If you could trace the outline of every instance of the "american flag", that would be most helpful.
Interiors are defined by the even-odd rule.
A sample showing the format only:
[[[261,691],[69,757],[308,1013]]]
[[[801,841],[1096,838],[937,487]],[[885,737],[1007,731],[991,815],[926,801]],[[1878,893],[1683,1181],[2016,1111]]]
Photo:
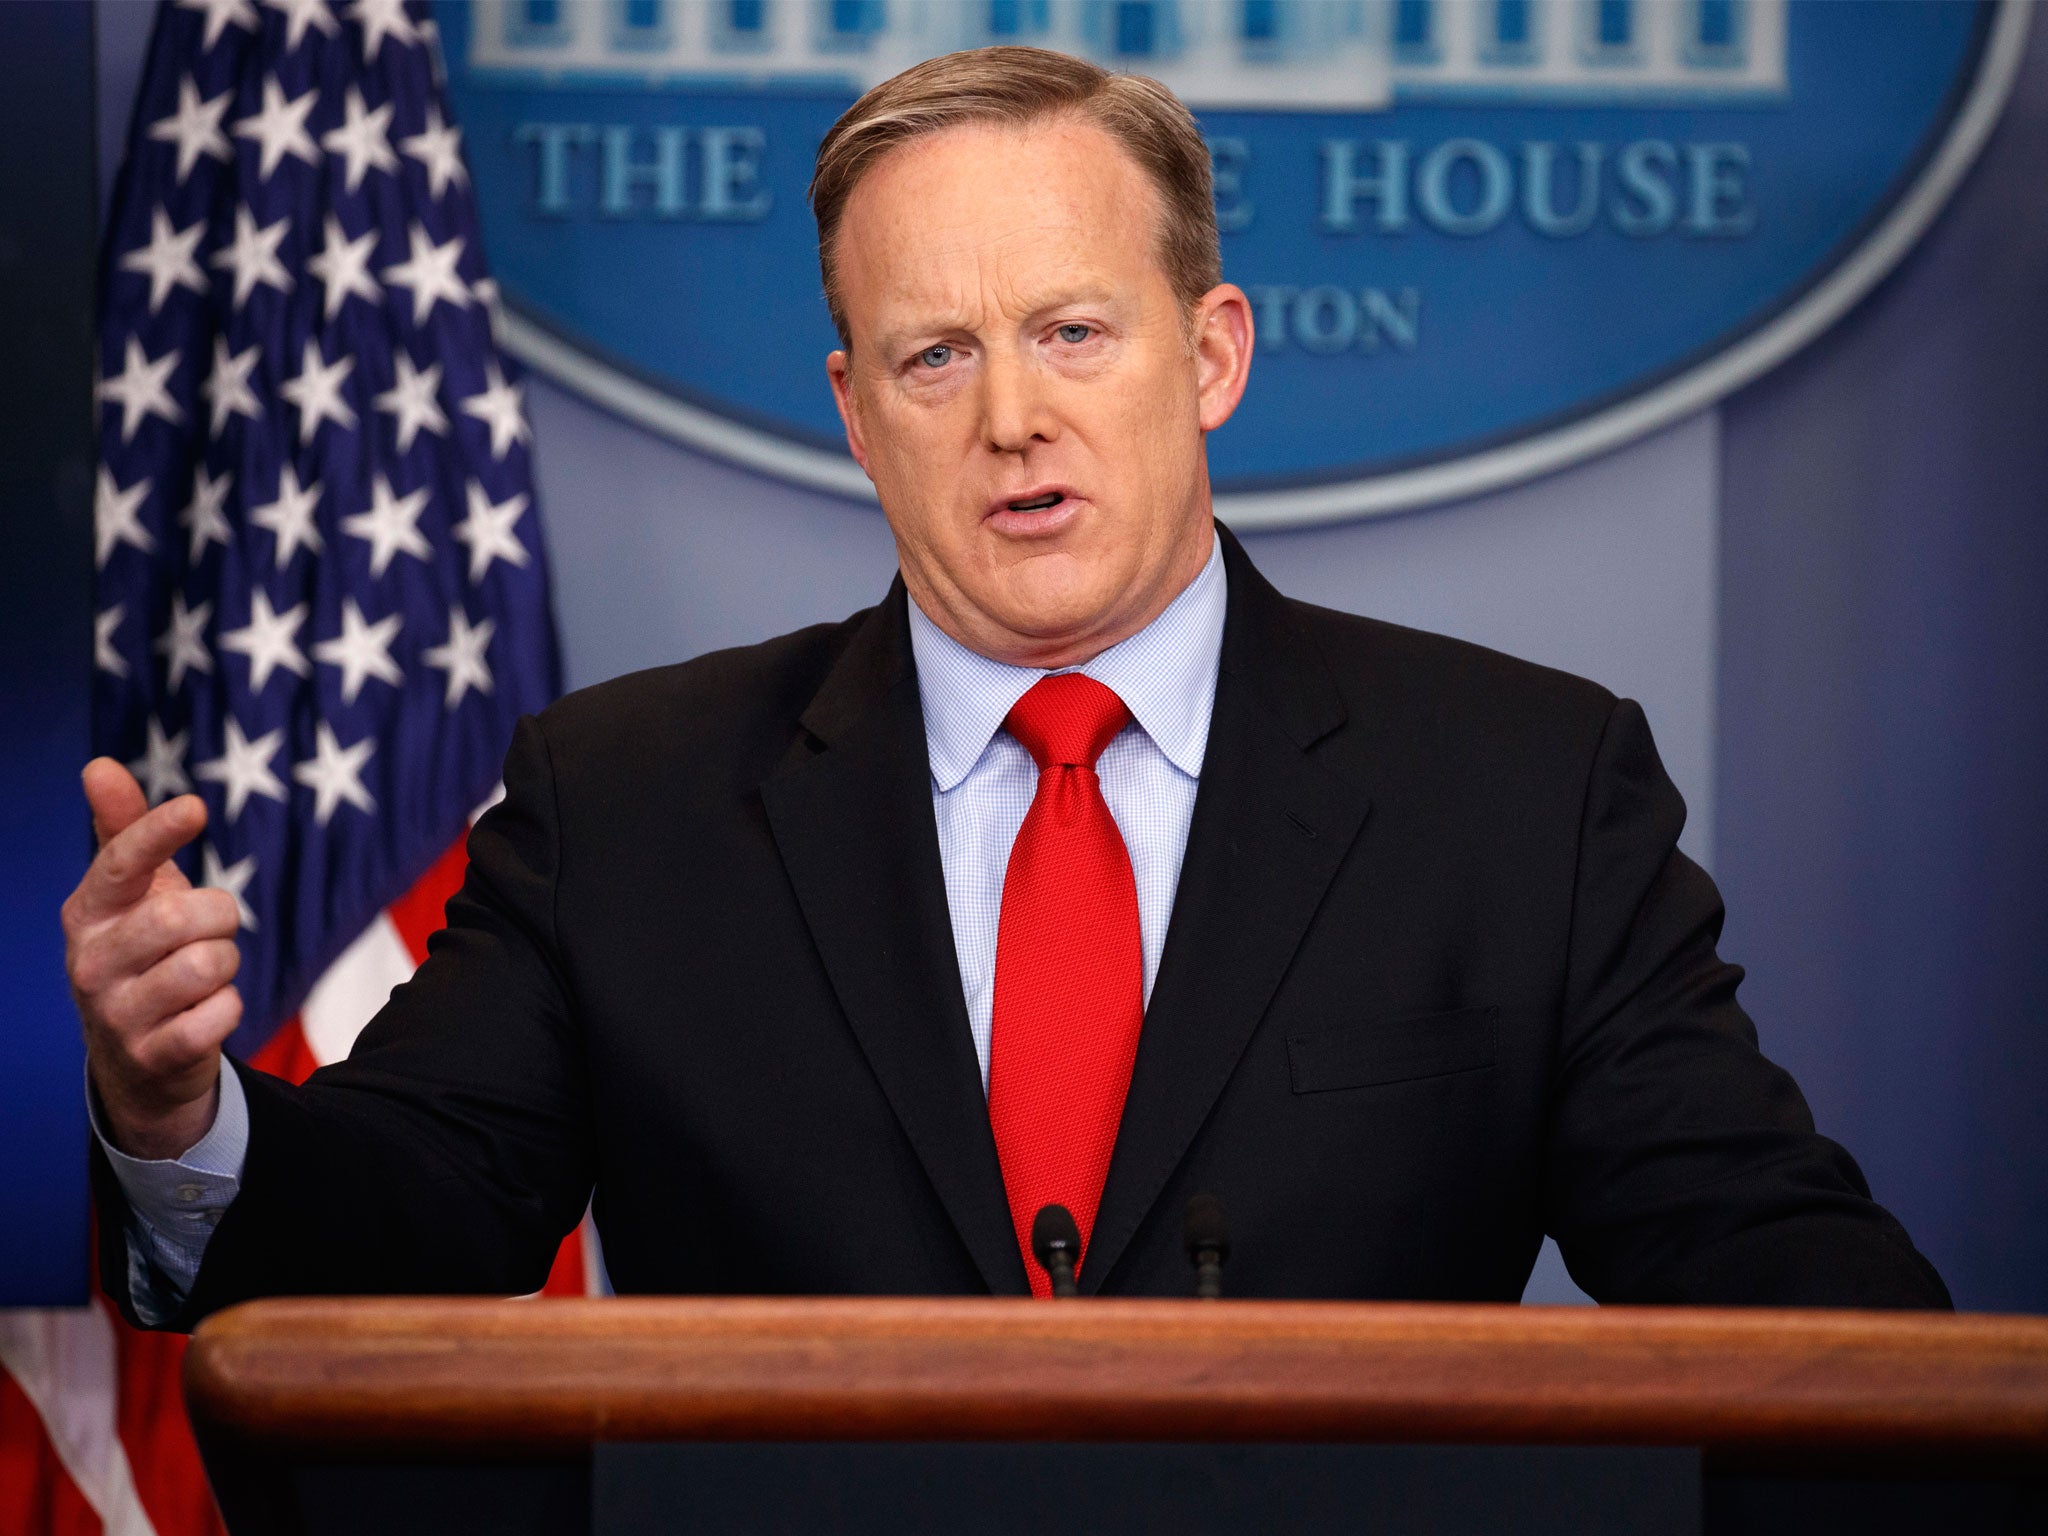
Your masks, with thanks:
[[[100,281],[94,727],[96,750],[129,763],[153,803],[192,789],[206,798],[210,823],[186,870],[240,903],[244,1019],[229,1048],[292,1079],[345,1054],[361,1026],[418,961],[461,872],[466,825],[491,796],[515,720],[556,695],[558,669],[520,383],[492,340],[493,303],[460,138],[441,93],[433,23],[415,0],[163,0],[108,226]],[[80,1313],[14,1314],[0,1338],[0,1536],[19,1531],[185,1532],[219,1528],[183,1420],[176,1380],[183,1340],[130,1332],[103,1302]],[[573,1237],[549,1289],[583,1290],[583,1246]]]

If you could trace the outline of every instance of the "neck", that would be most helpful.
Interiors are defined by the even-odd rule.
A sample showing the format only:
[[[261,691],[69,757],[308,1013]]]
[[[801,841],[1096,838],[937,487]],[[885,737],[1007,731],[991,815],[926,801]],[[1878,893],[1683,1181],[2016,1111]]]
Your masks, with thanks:
[[[904,567],[903,574],[912,599],[937,628],[963,647],[1006,665],[1051,671],[1081,666],[1150,625],[1186,590],[1207,565],[1215,541],[1211,524],[1203,523],[1204,537],[1180,552],[1145,604],[1119,613],[1101,615],[1087,625],[1048,634],[1011,631],[970,614],[967,620]]]

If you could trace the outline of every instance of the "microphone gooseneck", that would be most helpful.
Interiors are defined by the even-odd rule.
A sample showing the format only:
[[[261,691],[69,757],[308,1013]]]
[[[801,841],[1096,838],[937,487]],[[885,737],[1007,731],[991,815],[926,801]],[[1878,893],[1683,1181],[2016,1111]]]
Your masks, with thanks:
[[[1222,1294],[1221,1266],[1230,1254],[1228,1230],[1220,1200],[1214,1194],[1200,1193],[1190,1198],[1185,1209],[1184,1237],[1187,1254],[1196,1271],[1195,1296],[1199,1299],[1219,1299]]]
[[[1077,1297],[1075,1273],[1081,1255],[1081,1241],[1075,1219],[1065,1206],[1054,1203],[1042,1206],[1034,1219],[1031,1238],[1033,1256],[1049,1276],[1053,1298]]]

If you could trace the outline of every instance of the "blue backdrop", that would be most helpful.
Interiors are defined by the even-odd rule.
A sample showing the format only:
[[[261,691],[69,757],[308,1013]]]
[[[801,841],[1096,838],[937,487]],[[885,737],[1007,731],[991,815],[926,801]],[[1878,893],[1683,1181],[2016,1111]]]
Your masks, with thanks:
[[[86,1285],[85,1124],[78,1028],[65,985],[56,913],[89,847],[76,776],[85,759],[91,658],[92,278],[94,259],[92,12],[84,6],[47,1],[0,5],[0,168],[0,515],[0,825],[0,1127],[0,1167],[11,1168],[10,1217],[0,1223],[0,1305],[83,1301]]]
[[[2037,24],[2027,64],[2003,122],[1960,197],[1898,273],[1837,331],[1727,404],[1723,436],[1719,874],[1732,909],[1726,948],[1752,968],[1745,996],[1826,1126],[1844,1137],[1966,1307],[2048,1311],[2048,599],[2048,216],[2048,37]]]

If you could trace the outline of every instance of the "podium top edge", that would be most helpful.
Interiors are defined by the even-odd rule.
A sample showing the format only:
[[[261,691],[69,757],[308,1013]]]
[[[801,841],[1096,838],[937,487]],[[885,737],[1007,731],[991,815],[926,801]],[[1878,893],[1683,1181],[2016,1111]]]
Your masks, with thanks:
[[[509,1301],[461,1298],[275,1299],[233,1307],[203,1324],[187,1357],[187,1397],[202,1434],[270,1445],[316,1448],[568,1449],[608,1440],[1012,1439],[1670,1444],[1753,1451],[1958,1452],[2048,1458],[2048,1317],[1748,1309],[1578,1308],[1326,1302],[719,1297]]]

